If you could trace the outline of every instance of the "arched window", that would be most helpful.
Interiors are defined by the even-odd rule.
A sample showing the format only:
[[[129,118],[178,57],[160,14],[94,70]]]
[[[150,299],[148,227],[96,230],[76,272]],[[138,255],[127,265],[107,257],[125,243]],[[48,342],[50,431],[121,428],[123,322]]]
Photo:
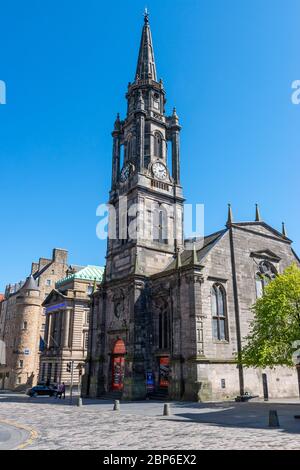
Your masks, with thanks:
[[[115,342],[112,353],[114,355],[121,355],[126,354],[126,347],[124,341],[121,339],[119,339]]]
[[[170,346],[170,324],[168,311],[162,309],[159,313],[159,323],[158,327],[159,337],[159,348],[162,349],[168,349]]]
[[[163,208],[154,211],[153,230],[153,237],[154,241],[167,244],[168,242],[168,215],[167,211]]]
[[[216,284],[212,286],[211,298],[212,314],[213,334],[213,338],[220,341],[228,340],[227,314],[226,303],[226,296],[224,288],[220,284]]]
[[[155,132],[154,137],[154,155],[159,158],[162,158],[163,156],[163,137],[161,133],[159,132]]]
[[[255,280],[256,284],[256,294],[257,298],[258,298],[262,297],[264,288],[264,281],[260,273],[257,273],[256,276]]]
[[[256,273],[255,282],[256,280],[256,292],[257,298],[261,298],[263,294],[266,286],[276,277],[277,273],[277,272],[274,266],[269,262],[264,260],[259,265],[259,272]]]
[[[133,147],[132,142],[132,136],[133,135],[129,134],[127,139],[126,146],[126,161],[130,161],[131,160]]]

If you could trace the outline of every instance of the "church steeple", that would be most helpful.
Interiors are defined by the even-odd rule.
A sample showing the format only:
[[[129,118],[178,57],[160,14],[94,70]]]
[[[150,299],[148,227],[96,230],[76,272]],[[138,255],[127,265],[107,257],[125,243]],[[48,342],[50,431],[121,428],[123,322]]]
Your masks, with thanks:
[[[138,60],[135,78],[135,81],[153,79],[151,80],[157,81],[156,67],[155,62],[151,31],[149,23],[149,14],[146,8],[145,10],[144,17],[144,23],[140,45]]]
[[[107,281],[116,276],[124,276],[130,273],[147,275],[152,274],[166,266],[177,254],[176,248],[183,249],[183,196],[180,181],[180,132],[181,128],[176,110],[170,115],[166,115],[165,105],[166,103],[164,86],[162,80],[157,81],[157,76],[148,13],[146,10],[143,24],[135,80],[128,84],[126,96],[127,104],[127,112],[123,119],[117,116],[112,133],[113,141],[112,170],[112,182],[109,201],[114,206],[116,215],[115,238],[108,240],[107,269]],[[121,230],[121,226],[126,228],[126,218],[128,227],[141,226],[144,230],[137,230],[134,236],[125,230],[125,235]],[[122,211],[121,200],[127,202],[127,218]],[[153,263],[153,253],[160,262]],[[173,209],[173,217],[167,213]],[[123,259],[123,253],[131,253]],[[176,261],[180,264],[179,254]],[[168,152],[172,158],[168,160]]]

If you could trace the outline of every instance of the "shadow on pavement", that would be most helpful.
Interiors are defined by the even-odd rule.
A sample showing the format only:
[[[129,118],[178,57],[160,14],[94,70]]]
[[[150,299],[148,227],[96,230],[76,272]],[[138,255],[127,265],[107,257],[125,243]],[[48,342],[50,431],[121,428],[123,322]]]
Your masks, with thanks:
[[[268,426],[269,414],[269,410],[277,410],[280,427],[278,429],[282,432],[300,435],[300,419],[295,419],[293,415],[300,414],[300,403],[280,403],[257,401],[243,403],[231,402],[195,403],[189,402],[169,402],[171,406],[171,417],[162,417],[163,401],[146,400],[144,401],[121,401],[121,413],[159,418],[165,420],[176,421],[182,423],[199,423],[210,424],[215,426],[241,428],[264,429],[273,430]],[[46,397],[41,397],[31,398],[23,394],[0,394],[0,403],[9,403],[28,404],[38,406],[51,405],[71,407],[70,406],[76,406],[77,402],[78,396],[73,396],[72,405],[68,395],[65,399],[58,399]],[[102,406],[104,411],[108,411],[112,410],[113,399],[83,399],[83,407]]]

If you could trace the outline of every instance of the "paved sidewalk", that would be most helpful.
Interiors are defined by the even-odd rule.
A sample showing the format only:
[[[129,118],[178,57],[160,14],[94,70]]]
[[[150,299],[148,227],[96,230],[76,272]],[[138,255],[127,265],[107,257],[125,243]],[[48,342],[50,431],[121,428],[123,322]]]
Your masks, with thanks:
[[[162,417],[163,402],[149,401],[121,403],[121,412],[114,412],[111,401],[85,400],[82,407],[70,406],[68,399],[60,401],[48,398],[31,399],[22,395],[6,394],[0,396],[0,418],[17,422],[34,428],[39,435],[27,449],[233,449],[300,449],[300,420],[293,419],[295,414],[300,414],[300,403],[296,400],[280,400],[280,402],[220,403],[171,403],[172,417]],[[268,428],[268,414],[270,409],[277,409],[281,428]]]
[[[20,446],[30,438],[30,431],[17,427],[11,425],[5,422],[4,424],[0,419],[0,450],[10,450],[18,448]]]

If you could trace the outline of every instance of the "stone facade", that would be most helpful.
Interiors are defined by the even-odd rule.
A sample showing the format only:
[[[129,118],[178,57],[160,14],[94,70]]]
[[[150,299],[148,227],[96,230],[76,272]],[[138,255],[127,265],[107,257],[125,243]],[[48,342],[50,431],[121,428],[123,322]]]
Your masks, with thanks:
[[[41,364],[39,378],[39,382],[60,383],[70,384],[71,380],[71,372],[73,367],[73,384],[76,385],[79,381],[79,364],[84,364],[86,357],[88,342],[88,336],[90,309],[90,297],[97,284],[101,283],[103,272],[103,268],[93,266],[89,266],[85,268],[78,268],[68,272],[67,277],[58,281],[55,288],[47,297],[43,303],[46,314],[45,343],[45,348],[41,356]]]
[[[32,263],[31,274],[25,282],[7,286],[4,300],[1,304],[0,323],[0,339],[5,342],[6,356],[6,364],[0,365],[0,388],[5,389],[19,390],[36,384],[38,378],[40,353],[43,345],[45,326],[45,316],[42,304],[45,298],[50,292],[58,279],[62,278],[67,269],[67,250],[54,249],[52,259],[40,258],[39,262]]]
[[[170,398],[202,401],[227,399],[248,393],[261,396],[268,390],[269,396],[294,396],[298,394],[298,384],[296,372],[283,367],[272,370],[245,370],[237,365],[236,357],[249,330],[249,324],[253,317],[251,307],[263,290],[265,279],[270,279],[293,262],[300,263],[285,232],[279,232],[262,221],[257,207],[254,222],[233,223],[230,207],[226,228],[201,240],[183,241],[183,195],[180,183],[179,134],[180,128],[176,111],[169,117],[165,115],[165,93],[162,82],[157,80],[152,41],[147,14],[144,24],[135,80],[129,84],[126,96],[128,102],[127,115],[123,121],[118,115],[113,132],[112,186],[110,193],[110,203],[117,215],[116,221],[110,217],[110,228],[116,228],[117,236],[108,239],[106,272],[101,287],[92,295],[89,345],[85,389],[85,395],[100,396],[112,392],[126,399],[145,398],[148,393],[164,395]],[[134,238],[130,232],[120,230],[124,216],[121,207],[126,196],[127,202],[127,225],[134,221],[138,228]],[[134,203],[138,203],[138,212],[130,211]],[[166,158],[169,144],[171,159]],[[150,238],[149,230],[157,231]]]

